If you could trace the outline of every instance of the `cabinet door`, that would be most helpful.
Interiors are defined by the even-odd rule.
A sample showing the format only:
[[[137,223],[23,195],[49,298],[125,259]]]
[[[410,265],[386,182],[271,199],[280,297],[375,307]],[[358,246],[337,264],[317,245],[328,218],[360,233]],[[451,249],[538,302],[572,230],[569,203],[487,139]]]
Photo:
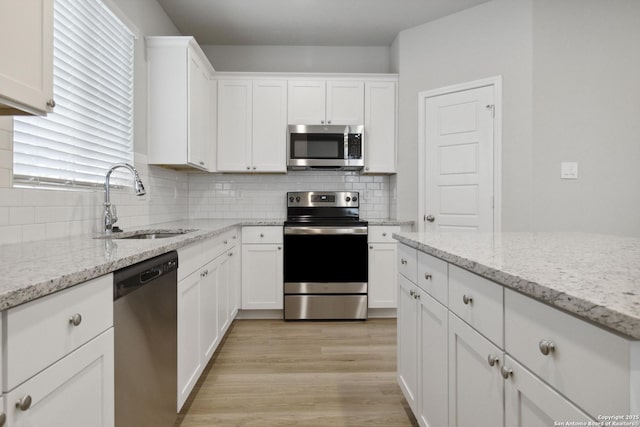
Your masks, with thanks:
[[[177,291],[178,323],[178,375],[178,386],[177,395],[179,412],[196,382],[203,369],[201,347],[201,335],[200,326],[201,322],[200,309],[200,272],[195,272],[178,283]]]
[[[228,251],[227,255],[230,259],[229,264],[229,273],[228,277],[229,285],[229,298],[230,304],[229,309],[231,322],[235,318],[242,303],[241,298],[241,261],[240,257],[241,251],[239,245]]]
[[[364,152],[365,160],[364,173],[396,173],[396,82],[365,82],[365,97],[364,110],[365,148]]]
[[[421,426],[426,427],[446,426],[448,421],[448,374],[446,369],[448,358],[448,309],[420,289],[419,294],[419,344],[419,390],[418,419]]]
[[[397,253],[397,245],[394,243],[369,243],[368,276],[368,306],[371,308],[397,308],[397,278],[398,274],[396,265]]]
[[[500,374],[502,351],[453,314],[449,312],[449,427],[503,426],[504,417],[503,398],[504,381]],[[492,367],[489,363],[489,356],[499,358]]]
[[[418,305],[416,301],[415,294],[418,288],[403,276],[399,275],[398,280],[399,284],[398,291],[398,316],[397,320],[398,336],[398,354],[397,358],[398,382],[401,389],[414,414],[418,413],[417,412],[418,370]]]
[[[253,123],[252,146],[252,159],[251,163],[252,171],[261,172],[286,172],[286,143],[287,121],[287,81],[266,80],[266,81],[253,81]]]
[[[326,114],[327,124],[342,125],[357,125],[364,124],[364,82],[360,81],[327,81],[327,101]]]
[[[188,96],[187,115],[188,119],[187,152],[187,159],[188,163],[198,168],[207,170],[209,167],[211,145],[209,138],[209,120],[210,102],[209,97],[210,93],[209,78],[205,65],[201,58],[189,49],[188,54]]]
[[[34,114],[44,114],[50,110],[46,103],[53,98],[53,0],[34,0],[30,1],[0,1],[0,72],[0,114],[15,114],[24,111]]]
[[[242,244],[242,309],[283,309],[283,263],[282,246],[278,244]]]
[[[229,273],[230,259],[225,253],[216,259],[218,279],[217,281],[218,297],[218,305],[217,309],[218,321],[218,331],[221,338],[228,328],[230,323],[229,300],[230,296],[229,283]]]
[[[218,85],[218,121],[217,144],[217,170],[224,172],[231,172],[250,171],[250,152],[252,132],[252,80],[219,80]]]
[[[542,427],[553,426],[555,422],[567,421],[584,422],[586,426],[590,420],[595,425],[594,420],[590,418],[548,385],[544,383],[507,355],[505,361],[505,369],[511,370],[511,376],[505,382],[505,426],[514,427]]]
[[[218,315],[220,295],[219,290],[222,273],[219,262],[216,259],[205,265],[200,273],[200,301],[199,299],[201,341],[202,363],[205,366],[213,354],[219,342],[220,337],[219,330],[219,320]]]
[[[81,427],[114,427],[114,350],[113,329],[109,329],[97,337],[6,394],[6,401],[11,403],[7,408],[7,425],[14,427],[50,426]],[[31,406],[22,411],[13,404],[28,396],[31,398]]]
[[[313,81],[298,81],[294,80],[288,82],[288,124],[303,124],[307,125],[314,124],[324,124],[326,115],[325,109],[326,91],[325,80]]]

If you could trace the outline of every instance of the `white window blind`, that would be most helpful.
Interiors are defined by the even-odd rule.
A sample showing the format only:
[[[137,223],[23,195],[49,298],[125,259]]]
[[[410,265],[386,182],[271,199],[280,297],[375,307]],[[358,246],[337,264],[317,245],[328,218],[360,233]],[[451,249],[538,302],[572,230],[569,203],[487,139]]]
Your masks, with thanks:
[[[14,121],[14,182],[18,185],[49,186],[91,186],[102,185],[107,171],[112,164],[122,162],[133,163],[133,82],[134,34],[99,0],[54,0],[54,98],[56,105],[54,112],[44,117],[17,117]],[[131,177],[117,169],[110,180],[117,185],[130,185]]]

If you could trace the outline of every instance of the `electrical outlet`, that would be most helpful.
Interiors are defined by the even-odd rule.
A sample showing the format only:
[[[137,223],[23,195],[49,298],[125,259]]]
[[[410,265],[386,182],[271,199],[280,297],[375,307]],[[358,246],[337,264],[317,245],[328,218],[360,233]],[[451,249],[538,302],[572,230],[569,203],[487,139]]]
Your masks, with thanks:
[[[578,163],[576,162],[561,162],[561,179],[578,179]]]

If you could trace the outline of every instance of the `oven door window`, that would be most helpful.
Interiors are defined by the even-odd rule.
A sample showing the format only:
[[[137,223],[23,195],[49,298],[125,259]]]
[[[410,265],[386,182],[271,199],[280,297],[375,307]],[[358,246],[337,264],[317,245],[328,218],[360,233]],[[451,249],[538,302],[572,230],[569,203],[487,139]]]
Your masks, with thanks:
[[[284,282],[368,282],[368,261],[367,234],[363,235],[284,235]]]
[[[291,150],[290,157],[293,159],[344,159],[344,134],[298,134],[292,133],[290,137],[291,139]]]

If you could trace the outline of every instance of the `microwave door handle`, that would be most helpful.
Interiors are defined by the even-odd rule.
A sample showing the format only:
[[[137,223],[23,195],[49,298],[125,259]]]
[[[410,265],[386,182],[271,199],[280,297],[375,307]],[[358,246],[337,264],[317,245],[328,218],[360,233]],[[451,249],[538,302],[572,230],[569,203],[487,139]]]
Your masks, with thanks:
[[[349,128],[347,127],[344,134],[344,148],[343,153],[344,160],[348,160],[349,158]]]

